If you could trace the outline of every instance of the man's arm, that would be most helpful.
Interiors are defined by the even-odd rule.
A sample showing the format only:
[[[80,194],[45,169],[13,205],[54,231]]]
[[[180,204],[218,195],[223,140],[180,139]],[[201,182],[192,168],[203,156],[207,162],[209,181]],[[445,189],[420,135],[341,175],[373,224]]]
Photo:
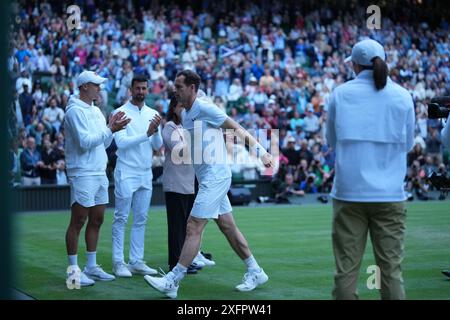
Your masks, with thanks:
[[[105,142],[107,139],[112,137],[112,133],[118,131],[122,129],[129,123],[130,119],[124,119],[124,113],[118,113],[111,117],[110,122],[108,126],[105,130],[100,130],[94,133],[90,132],[87,125],[87,120],[84,115],[80,112],[76,112],[76,110],[70,110],[67,112],[65,122],[66,120],[68,124],[70,129],[72,132],[76,142],[80,148],[87,150],[91,148],[96,147],[101,144]]]
[[[126,149],[134,147],[136,145],[140,144],[140,143],[148,141],[149,137],[148,138],[147,132],[145,132],[141,134],[133,136],[128,136],[126,130],[122,130],[115,133],[114,136],[115,141],[118,148],[119,149]]]
[[[28,171],[34,168],[34,166],[30,160],[30,157],[28,157],[25,151],[23,151],[20,156],[20,166],[23,171]]]
[[[414,141],[415,121],[415,117],[414,104],[412,98],[413,97],[409,97],[409,102],[408,100],[409,107],[407,116],[406,133],[406,149],[408,153],[414,146]]]
[[[336,144],[336,140],[335,121],[335,100],[334,91],[330,98],[329,102],[328,111],[327,124],[326,122],[327,128],[326,132],[327,144],[333,148],[335,148]]]
[[[146,132],[133,136],[129,136],[125,130],[119,131],[114,134],[114,138],[116,142],[116,144],[119,149],[126,149],[131,148],[144,142],[147,142],[150,137],[153,149],[157,150],[160,148],[155,149],[155,145],[153,142],[153,138],[158,130],[157,129],[161,119],[158,114],[158,117],[156,117],[150,121],[149,126]],[[161,140],[159,147],[162,145],[162,139],[159,134],[160,142]]]
[[[261,159],[266,167],[274,167],[272,156],[260,145],[258,141],[241,126],[235,121],[229,117],[227,117],[223,124],[222,123],[221,128],[226,129],[233,129],[236,136],[238,137],[248,145],[250,149],[256,151],[257,156]]]
[[[90,132],[87,123],[88,121],[82,112],[77,112],[77,110],[69,110],[66,116],[66,120],[72,132],[76,142],[80,148],[87,150],[98,146],[103,143],[108,137],[112,136],[112,132],[108,127],[107,130],[101,130],[101,129],[94,133]]]

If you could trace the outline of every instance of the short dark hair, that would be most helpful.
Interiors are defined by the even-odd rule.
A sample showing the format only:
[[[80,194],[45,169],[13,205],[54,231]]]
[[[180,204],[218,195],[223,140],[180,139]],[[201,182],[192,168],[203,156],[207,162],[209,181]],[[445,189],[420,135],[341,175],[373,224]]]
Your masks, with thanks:
[[[184,82],[186,85],[190,85],[194,84],[196,91],[198,91],[200,85],[201,79],[199,75],[193,71],[191,70],[185,69],[187,70],[183,70],[177,73],[176,77],[183,76],[185,77]]]
[[[146,82],[148,85],[148,78],[144,75],[142,75],[138,74],[140,75],[135,75],[132,80],[131,85],[132,86],[133,86],[135,82]]]

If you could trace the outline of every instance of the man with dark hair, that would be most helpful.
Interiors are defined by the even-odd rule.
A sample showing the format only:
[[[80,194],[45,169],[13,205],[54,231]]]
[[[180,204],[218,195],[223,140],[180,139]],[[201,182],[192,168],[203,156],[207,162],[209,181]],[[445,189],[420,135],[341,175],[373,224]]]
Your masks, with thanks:
[[[162,137],[158,129],[161,119],[158,112],[145,105],[145,99],[148,92],[148,79],[141,74],[133,78],[131,84],[131,99],[117,110],[124,113],[126,117],[132,120],[125,130],[115,133],[114,137],[117,147],[117,158],[114,176],[115,180],[115,206],[114,219],[112,227],[112,251],[113,273],[119,277],[130,277],[134,274],[151,275],[157,274],[156,270],[147,266],[144,261],[144,247],[147,216],[152,194],[152,159],[153,151],[158,151],[162,145]],[[124,261],[124,240],[125,228],[131,208],[133,209],[133,224],[131,228],[129,260],[128,266]]]
[[[236,253],[248,267],[242,283],[235,287],[240,291],[251,291],[268,280],[268,276],[258,264],[249,248],[247,241],[235,223],[232,213],[232,208],[227,193],[231,184],[231,172],[226,158],[227,153],[221,128],[228,129],[233,129],[237,137],[247,142],[251,150],[255,151],[266,167],[272,167],[272,156],[242,127],[229,117],[208,98],[198,96],[198,90],[200,83],[200,78],[195,72],[188,70],[179,72],[175,80],[176,98],[184,109],[181,114],[183,127],[189,133],[191,145],[191,160],[193,159],[194,168],[199,184],[199,190],[188,220],[185,240],[177,265],[163,278],[148,276],[143,277],[150,285],[170,298],[176,298],[180,282],[184,277],[188,268],[198,253],[201,243],[202,233],[209,219],[214,219]],[[204,156],[203,150],[214,150],[214,155]],[[196,135],[200,129],[205,135]],[[212,135],[214,142],[209,142]]]

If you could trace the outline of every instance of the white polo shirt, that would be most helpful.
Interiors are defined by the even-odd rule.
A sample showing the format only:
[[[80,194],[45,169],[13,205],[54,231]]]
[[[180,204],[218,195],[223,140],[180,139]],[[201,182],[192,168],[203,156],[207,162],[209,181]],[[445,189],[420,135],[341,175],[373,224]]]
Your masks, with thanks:
[[[406,200],[403,184],[407,169],[407,153],[413,148],[415,120],[414,106],[412,98],[408,91],[388,79],[386,87],[379,91],[375,89],[372,70],[363,70],[355,79],[338,86],[333,92],[330,98],[327,126],[327,136],[328,144],[334,148],[336,153],[335,176],[331,196],[339,200],[359,202],[397,202]]]
[[[150,121],[155,117],[157,111],[152,109],[145,105],[140,109],[129,101],[115,111],[123,111],[127,118],[131,118],[131,122],[127,125],[125,129],[118,131],[113,135],[118,149],[116,153],[118,157],[117,160],[116,169],[129,173],[138,174],[151,172],[152,164],[153,150],[158,150],[162,145],[161,130],[148,137],[147,132]]]
[[[182,122],[183,128],[189,132],[191,147],[191,158],[197,178],[200,182],[210,180],[214,180],[231,178],[231,171],[227,161],[227,154],[221,126],[227,118],[226,113],[213,103],[206,100],[197,98],[189,111],[183,110],[182,114]]]

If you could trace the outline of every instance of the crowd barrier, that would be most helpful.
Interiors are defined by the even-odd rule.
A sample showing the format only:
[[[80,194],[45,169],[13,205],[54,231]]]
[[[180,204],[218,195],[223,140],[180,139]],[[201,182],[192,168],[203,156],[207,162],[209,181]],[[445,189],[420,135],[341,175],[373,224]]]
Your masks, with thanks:
[[[41,211],[66,210],[70,210],[70,189],[69,185],[43,185],[39,186],[19,186],[12,189],[14,211],[18,212]],[[260,196],[267,196],[271,194],[271,185],[270,181],[253,181],[233,182],[232,187],[242,187],[247,188],[251,191],[252,200],[256,200]],[[164,194],[161,183],[153,183],[152,205],[165,205]],[[110,184],[109,189],[109,195],[110,201],[107,207],[114,207],[115,198],[114,197],[114,184]]]

